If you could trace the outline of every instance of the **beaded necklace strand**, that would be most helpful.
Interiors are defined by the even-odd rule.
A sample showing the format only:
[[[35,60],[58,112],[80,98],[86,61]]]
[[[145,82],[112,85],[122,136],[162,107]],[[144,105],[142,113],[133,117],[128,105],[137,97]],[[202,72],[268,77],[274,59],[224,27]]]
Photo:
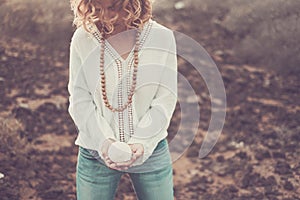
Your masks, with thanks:
[[[152,23],[149,23],[146,28],[146,31],[141,41],[140,40],[141,33],[141,29],[136,30],[135,44],[133,54],[133,59],[128,66],[127,72],[128,74],[126,81],[127,89],[127,102],[123,105],[122,84],[122,64],[120,60],[116,59],[112,52],[109,50],[105,44],[105,39],[103,33],[105,31],[99,32],[99,31],[95,24],[90,24],[89,29],[92,30],[92,34],[100,44],[101,48],[100,49],[100,63],[99,68],[100,66],[101,88],[102,98],[104,103],[107,108],[113,112],[118,112],[119,134],[121,142],[125,142],[124,121],[123,111],[128,108],[128,115],[129,129],[130,137],[134,134],[133,123],[132,100],[133,95],[136,87],[137,79],[138,66],[139,62],[138,54],[145,40],[148,35],[152,25]],[[118,107],[113,107],[110,103],[107,96],[106,85],[106,80],[104,68],[104,59],[105,49],[111,54],[113,58],[115,58],[115,63],[117,64],[118,74]],[[131,84],[130,86],[130,75],[132,64],[133,66],[133,70]],[[127,55],[130,61],[131,55]]]

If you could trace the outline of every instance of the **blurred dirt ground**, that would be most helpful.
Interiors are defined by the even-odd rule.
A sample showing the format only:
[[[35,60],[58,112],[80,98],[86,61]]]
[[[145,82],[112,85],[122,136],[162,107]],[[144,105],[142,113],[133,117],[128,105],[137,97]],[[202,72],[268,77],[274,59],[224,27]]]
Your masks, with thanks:
[[[232,51],[234,39],[229,33],[213,21],[217,18],[222,21],[226,12],[221,10],[215,13],[186,9],[179,4],[176,9],[164,4],[165,8],[157,9],[154,19],[173,29],[185,33],[198,41],[209,53],[217,64],[225,84],[227,99],[227,112],[225,125],[221,136],[213,151],[204,159],[198,159],[198,152],[210,120],[210,105],[209,94],[201,77],[193,72],[189,64],[180,59],[179,72],[186,76],[200,98],[201,116],[198,134],[190,147],[181,158],[174,163],[174,183],[175,199],[235,200],[266,199],[295,200],[300,199],[300,130],[299,73],[282,73],[269,67],[251,65],[240,61]],[[54,199],[58,200],[75,199],[75,171],[78,148],[74,144],[77,131],[67,111],[68,103],[67,83],[68,79],[68,45],[58,47],[50,50],[45,45],[7,35],[0,35],[0,173],[5,175],[0,180],[0,200]],[[116,199],[136,199],[129,178],[125,174],[119,185]],[[178,105],[169,130],[169,141],[177,129],[180,109]],[[168,8],[168,12],[161,11]]]

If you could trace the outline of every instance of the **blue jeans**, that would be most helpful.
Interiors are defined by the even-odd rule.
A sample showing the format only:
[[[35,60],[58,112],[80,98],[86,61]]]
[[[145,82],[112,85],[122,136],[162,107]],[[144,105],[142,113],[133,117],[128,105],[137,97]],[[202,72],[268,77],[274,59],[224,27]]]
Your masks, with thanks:
[[[116,192],[117,187],[121,177],[125,172],[115,170],[109,168],[92,155],[89,150],[79,147],[78,159],[76,173],[77,200],[113,200]],[[132,173],[128,173],[131,179],[134,189],[139,200],[173,200],[173,173],[172,162],[159,169],[151,172]],[[159,143],[154,151],[154,153],[166,147],[167,143],[166,138]],[[153,160],[150,155],[149,160]]]

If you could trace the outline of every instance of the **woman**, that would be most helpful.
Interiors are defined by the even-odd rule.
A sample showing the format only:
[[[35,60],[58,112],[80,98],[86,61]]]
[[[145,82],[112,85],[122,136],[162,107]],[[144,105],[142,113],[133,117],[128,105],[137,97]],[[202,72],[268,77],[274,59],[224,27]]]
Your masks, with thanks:
[[[151,0],[79,0],[71,2],[75,17],[74,22],[77,28],[73,35],[70,47],[70,64],[68,90],[70,95],[69,100],[69,112],[78,130],[78,135],[75,143],[79,148],[76,176],[77,198],[81,200],[113,200],[121,176],[125,173],[129,174],[134,188],[138,198],[144,200],[166,200],[173,199],[173,172],[171,159],[167,141],[167,130],[177,102],[177,64],[175,39],[172,31],[151,19]],[[120,141],[129,145],[129,159],[118,161],[113,160],[110,153],[113,145]],[[116,153],[122,155],[121,151]]]

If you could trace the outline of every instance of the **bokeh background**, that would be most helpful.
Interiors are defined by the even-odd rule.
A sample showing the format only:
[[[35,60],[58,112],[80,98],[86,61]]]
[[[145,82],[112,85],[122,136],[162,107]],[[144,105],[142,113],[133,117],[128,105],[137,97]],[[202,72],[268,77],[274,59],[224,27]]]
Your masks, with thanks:
[[[300,103],[299,99],[300,51],[300,0],[209,0],[176,0],[157,0],[154,4],[154,19],[172,29],[183,33],[194,39],[206,49],[216,63],[222,75],[227,95],[227,117],[222,134],[213,151],[204,159],[198,159],[198,152],[210,122],[210,99],[205,83],[187,62],[179,58],[179,72],[187,78],[197,93],[201,114],[200,124],[194,142],[181,158],[174,163],[174,183],[175,199],[202,199],[209,200],[250,199],[293,200],[300,199]],[[53,0],[49,1],[35,0],[0,0],[0,161],[0,175],[5,175],[0,180],[0,199],[7,200],[22,199],[54,199],[58,200],[75,199],[75,169],[78,149],[74,144],[77,131],[67,111],[68,103],[68,94],[67,90],[69,45],[71,36],[74,29],[72,25],[72,15],[68,1]],[[129,177],[125,174],[119,185],[116,199],[136,199]],[[178,104],[169,129],[169,141],[176,132],[180,119],[180,109]]]

